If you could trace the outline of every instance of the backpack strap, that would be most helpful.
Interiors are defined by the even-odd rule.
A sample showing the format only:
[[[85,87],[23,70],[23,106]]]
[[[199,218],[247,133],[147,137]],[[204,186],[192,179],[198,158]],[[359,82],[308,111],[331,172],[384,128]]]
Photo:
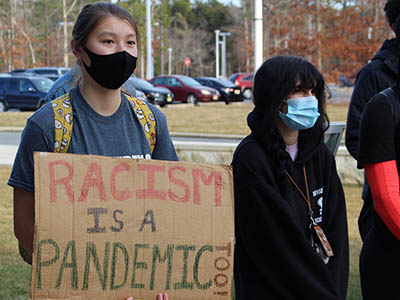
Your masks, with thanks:
[[[388,101],[392,109],[392,113],[394,118],[395,124],[395,128],[397,128],[400,121],[400,107],[399,98],[396,92],[390,87],[380,92],[380,94],[384,95]]]
[[[143,128],[145,135],[150,147],[151,152],[152,154],[154,149],[156,140],[156,121],[154,115],[150,109],[147,103],[129,95],[125,95],[129,101],[137,116]]]
[[[67,153],[70,143],[72,134],[73,122],[73,113],[69,93],[68,93],[51,101],[53,107],[55,122],[55,137],[54,152],[61,153]],[[125,95],[129,101],[144,130],[145,135],[150,147],[151,153],[153,152],[156,140],[156,121],[154,116],[147,103],[129,95]]]
[[[54,152],[59,153],[67,153],[70,143],[72,134],[73,124],[73,114],[71,102],[69,93],[67,93],[51,101],[54,113],[55,129],[55,137]]]
[[[54,113],[55,129],[55,137],[54,152],[59,153],[66,153],[68,149],[70,143],[72,132],[72,108],[70,100],[69,93],[66,94],[55,99],[51,101]],[[32,264],[32,256],[23,248],[21,244],[19,244],[19,252],[24,261],[28,263],[28,264]]]

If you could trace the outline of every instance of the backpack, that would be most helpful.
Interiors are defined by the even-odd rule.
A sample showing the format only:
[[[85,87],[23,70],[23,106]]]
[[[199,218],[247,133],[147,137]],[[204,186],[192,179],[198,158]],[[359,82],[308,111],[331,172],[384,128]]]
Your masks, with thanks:
[[[73,121],[72,107],[69,94],[68,93],[51,101],[53,107],[55,122],[55,137],[54,152],[59,153],[67,153],[70,143],[72,135]],[[129,95],[125,95],[129,101],[135,113],[143,128],[145,135],[150,147],[151,153],[153,153],[156,140],[156,122],[153,114],[147,104],[147,103]]]
[[[70,143],[72,135],[73,122],[72,105],[71,105],[69,93],[68,93],[51,101],[53,107],[55,123],[55,139],[54,152],[59,153],[67,153]],[[150,147],[151,153],[153,153],[156,139],[156,122],[153,114],[147,104],[147,103],[129,95],[125,95],[129,101],[144,130],[145,135]],[[19,243],[19,252],[24,261],[32,265],[32,257]]]

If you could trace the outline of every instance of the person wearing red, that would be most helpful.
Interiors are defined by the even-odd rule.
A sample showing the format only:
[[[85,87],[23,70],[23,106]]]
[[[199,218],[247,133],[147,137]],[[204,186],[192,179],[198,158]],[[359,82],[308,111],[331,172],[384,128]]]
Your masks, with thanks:
[[[398,278],[397,274],[400,268],[400,212],[399,171],[400,145],[398,137],[400,132],[398,126],[399,107],[400,83],[400,75],[395,85],[377,94],[367,103],[362,116],[360,130],[360,151],[358,163],[358,168],[365,168],[366,175],[370,186],[373,200],[373,220],[369,231],[365,238],[360,256],[360,275],[363,298],[367,300],[372,299],[399,299],[398,284]],[[395,25],[396,38],[399,42],[400,32],[400,17],[397,17]]]

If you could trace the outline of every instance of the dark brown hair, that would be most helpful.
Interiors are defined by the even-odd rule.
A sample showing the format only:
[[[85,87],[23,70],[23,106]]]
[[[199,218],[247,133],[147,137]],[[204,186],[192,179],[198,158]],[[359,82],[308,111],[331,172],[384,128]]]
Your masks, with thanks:
[[[76,21],[72,32],[72,36],[75,41],[75,47],[84,46],[86,43],[89,35],[92,31],[103,18],[108,16],[112,16],[128,21],[133,28],[136,34],[136,41],[139,49],[139,32],[136,23],[133,19],[130,13],[116,4],[108,3],[100,2],[102,3],[88,4],[83,8],[78,16]]]

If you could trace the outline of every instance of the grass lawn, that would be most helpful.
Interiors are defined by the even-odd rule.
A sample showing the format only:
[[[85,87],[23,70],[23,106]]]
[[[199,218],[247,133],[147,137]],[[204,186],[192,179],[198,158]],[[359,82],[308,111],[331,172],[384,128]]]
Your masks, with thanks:
[[[11,168],[10,167],[0,166],[0,195],[3,195],[0,199],[0,299],[4,300],[13,299],[28,299],[28,295],[30,275],[30,267],[21,260],[18,253],[16,240],[13,233],[13,213],[12,190],[6,183],[8,179]]]
[[[29,284],[30,278],[30,267],[20,259],[17,249],[17,244],[13,234],[13,226],[12,193],[12,189],[5,184],[9,176],[11,168],[7,166],[0,166],[0,195],[4,195],[0,199],[0,300],[28,299]],[[349,229],[350,245],[351,249],[350,254],[350,263],[351,261],[349,288],[348,293],[348,299],[356,300],[361,299],[358,269],[358,258],[361,244],[357,227],[357,218],[361,204],[360,195],[361,191],[361,187],[349,186],[344,186],[345,190],[347,202]]]
[[[234,103],[227,105],[221,102],[219,103],[212,103],[200,104],[197,108],[187,104],[171,105],[161,109],[167,117],[169,129],[172,132],[215,133],[245,135],[249,133],[246,120],[247,115],[253,108],[253,104],[249,102],[241,103]],[[21,127],[25,126],[26,120],[33,112],[2,112],[0,115],[0,127],[10,127],[14,126]],[[327,110],[330,121],[346,121],[348,103],[341,102],[336,104],[327,104]]]

